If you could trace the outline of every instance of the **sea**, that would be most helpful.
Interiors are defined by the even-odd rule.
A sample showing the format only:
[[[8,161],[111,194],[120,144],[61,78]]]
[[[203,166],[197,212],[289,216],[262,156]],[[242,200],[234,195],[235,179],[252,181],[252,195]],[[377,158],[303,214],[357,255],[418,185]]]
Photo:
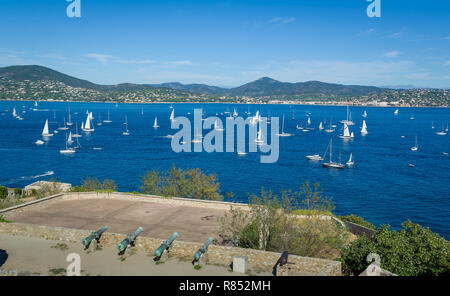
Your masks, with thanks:
[[[54,179],[78,186],[87,176],[114,180],[122,192],[138,191],[142,183],[142,177],[150,170],[169,170],[173,165],[179,168],[199,168],[205,173],[217,175],[222,195],[233,192],[233,201],[246,202],[250,194],[259,194],[262,188],[278,194],[284,190],[297,191],[306,180],[313,184],[319,182],[324,195],[332,199],[335,205],[334,213],[340,215],[353,214],[358,215],[378,226],[388,224],[397,230],[403,221],[410,220],[426,227],[450,240],[450,155],[450,135],[440,136],[435,133],[446,129],[450,120],[450,108],[399,108],[399,115],[394,115],[395,107],[349,107],[355,125],[349,127],[356,137],[346,141],[338,137],[344,126],[338,122],[347,118],[347,106],[224,104],[118,104],[112,103],[38,102],[37,108],[32,101],[0,101],[0,184],[12,188],[20,188],[37,181]],[[236,153],[174,152],[168,135],[173,135],[179,131],[171,128],[170,115],[173,109],[176,117],[181,116],[193,119],[194,109],[201,109],[205,117],[216,116],[224,120],[235,109],[241,117],[254,116],[258,110],[262,116],[279,117],[281,127],[284,116],[284,132],[291,133],[291,137],[280,137],[278,162],[261,164],[261,151],[241,156]],[[333,161],[340,161],[345,164],[352,152],[354,165],[341,170],[323,168],[320,161],[310,161],[305,156],[318,154],[329,160],[329,142],[333,140]],[[76,124],[82,137],[78,140],[82,147],[73,155],[62,155],[59,151],[65,149],[66,136],[69,131],[75,132]],[[57,134],[44,141],[44,145],[35,145],[36,140],[44,140],[41,135],[46,119],[52,132],[63,126],[68,119],[69,107],[73,124],[68,131],[59,130]],[[87,111],[93,112],[95,132],[87,133],[80,131],[81,122],[86,121]],[[319,122],[325,122],[324,126],[336,125],[334,134],[318,130]],[[367,123],[368,135],[362,136],[360,132],[363,120]],[[13,107],[24,120],[18,120],[12,116]],[[126,127],[125,116],[128,124],[129,136],[122,135]],[[312,128],[309,132],[300,131],[297,126]],[[108,118],[108,110],[111,123],[96,124]],[[152,128],[156,116],[158,120],[159,129]],[[416,136],[419,150],[415,152],[410,150],[416,143]],[[361,117],[365,110],[368,118]],[[312,125],[307,126],[308,116]]]

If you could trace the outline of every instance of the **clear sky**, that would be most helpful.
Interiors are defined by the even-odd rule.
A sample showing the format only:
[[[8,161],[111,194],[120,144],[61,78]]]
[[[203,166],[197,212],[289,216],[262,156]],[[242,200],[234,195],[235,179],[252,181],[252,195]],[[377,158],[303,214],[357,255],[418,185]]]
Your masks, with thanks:
[[[450,0],[381,0],[381,18],[368,18],[366,8],[370,3],[365,0],[275,0],[203,1],[81,0],[81,18],[68,18],[65,9],[70,3],[65,0],[0,0],[0,66],[23,64],[39,64],[95,83],[112,84],[125,82],[140,83],[157,83],[178,81],[184,83],[203,83],[222,86],[237,86],[264,76],[287,82],[315,80],[348,84],[382,85],[412,85],[426,87],[450,87]]]

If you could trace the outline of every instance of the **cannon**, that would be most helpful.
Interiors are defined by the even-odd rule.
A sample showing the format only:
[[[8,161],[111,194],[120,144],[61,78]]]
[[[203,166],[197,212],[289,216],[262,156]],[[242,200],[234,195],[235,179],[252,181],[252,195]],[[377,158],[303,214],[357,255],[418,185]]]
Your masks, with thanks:
[[[142,226],[141,228],[140,226],[134,233],[129,235],[121,242],[117,245],[119,251],[119,255],[123,255],[128,246],[129,245],[134,246],[136,238],[143,230]]]
[[[82,240],[82,244],[85,246],[85,250],[88,249],[91,243],[94,239],[99,243],[99,241],[103,233],[108,230],[108,226],[104,226],[104,227],[97,231],[91,233],[89,236]]]
[[[173,242],[178,236],[178,234],[176,231],[169,239],[161,244],[159,248],[154,251],[155,259],[155,261],[158,261],[166,250],[168,251],[168,250]]]
[[[207,251],[210,244],[212,243],[213,239],[211,236],[204,244],[194,255],[194,259],[192,263],[194,264],[195,262],[199,261],[202,255]]]

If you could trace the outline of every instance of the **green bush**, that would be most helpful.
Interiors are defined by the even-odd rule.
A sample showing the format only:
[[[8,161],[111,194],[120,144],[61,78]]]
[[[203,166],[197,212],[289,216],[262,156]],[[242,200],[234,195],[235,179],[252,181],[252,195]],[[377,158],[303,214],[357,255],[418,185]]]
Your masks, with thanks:
[[[450,275],[450,243],[427,228],[424,228],[418,224],[407,221],[402,224],[402,229],[397,231],[391,230],[389,226],[384,226],[375,232],[370,240],[364,236],[360,237],[343,250],[342,257],[343,271],[347,274],[357,275],[366,269],[369,264],[365,260],[370,253],[375,253],[379,255],[381,259],[381,267],[396,274],[404,276],[425,276]]]
[[[199,169],[186,169],[188,170],[177,169],[174,165],[169,171],[161,173],[158,170],[149,172],[142,179],[142,184],[141,188],[142,193],[170,197],[178,197],[198,199],[209,200],[223,200],[223,197],[220,193],[220,185],[215,174],[208,175],[204,173]]]
[[[360,225],[365,227],[371,229],[375,230],[377,228],[373,224],[367,221],[363,218],[352,214],[350,215],[339,216],[337,217],[343,221],[345,221]]]
[[[6,220],[1,214],[0,216],[0,223],[11,223],[11,221]]]
[[[14,194],[16,198],[21,198],[23,194],[23,190],[19,188],[15,188],[14,190]]]
[[[71,191],[74,192],[91,192],[95,191],[104,192],[114,192],[117,190],[117,186],[115,182],[114,181],[107,178],[102,181],[104,182],[100,182],[97,178],[91,178],[87,176],[85,180],[83,182],[81,186],[78,186],[72,187]]]
[[[2,186],[0,186],[0,199],[6,199],[8,196],[8,189],[6,187]]]

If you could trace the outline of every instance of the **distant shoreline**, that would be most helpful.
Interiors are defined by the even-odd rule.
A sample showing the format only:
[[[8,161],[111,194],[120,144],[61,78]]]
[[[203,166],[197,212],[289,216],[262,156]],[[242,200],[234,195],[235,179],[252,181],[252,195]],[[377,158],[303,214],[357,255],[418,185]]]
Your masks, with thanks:
[[[7,101],[16,102],[35,102],[33,101],[42,102],[69,103],[94,103],[117,104],[218,104],[241,105],[291,105],[314,106],[342,106],[369,107],[392,108],[449,108],[450,106],[416,106],[394,105],[383,105],[361,104],[357,104],[349,102],[322,103],[318,102],[290,102],[292,101],[274,103],[276,102],[206,102],[202,101],[182,102],[169,102],[171,101],[163,102],[128,102],[106,101],[99,101],[93,100],[93,101],[53,100],[49,100],[21,99],[0,99],[0,101],[9,102]]]

